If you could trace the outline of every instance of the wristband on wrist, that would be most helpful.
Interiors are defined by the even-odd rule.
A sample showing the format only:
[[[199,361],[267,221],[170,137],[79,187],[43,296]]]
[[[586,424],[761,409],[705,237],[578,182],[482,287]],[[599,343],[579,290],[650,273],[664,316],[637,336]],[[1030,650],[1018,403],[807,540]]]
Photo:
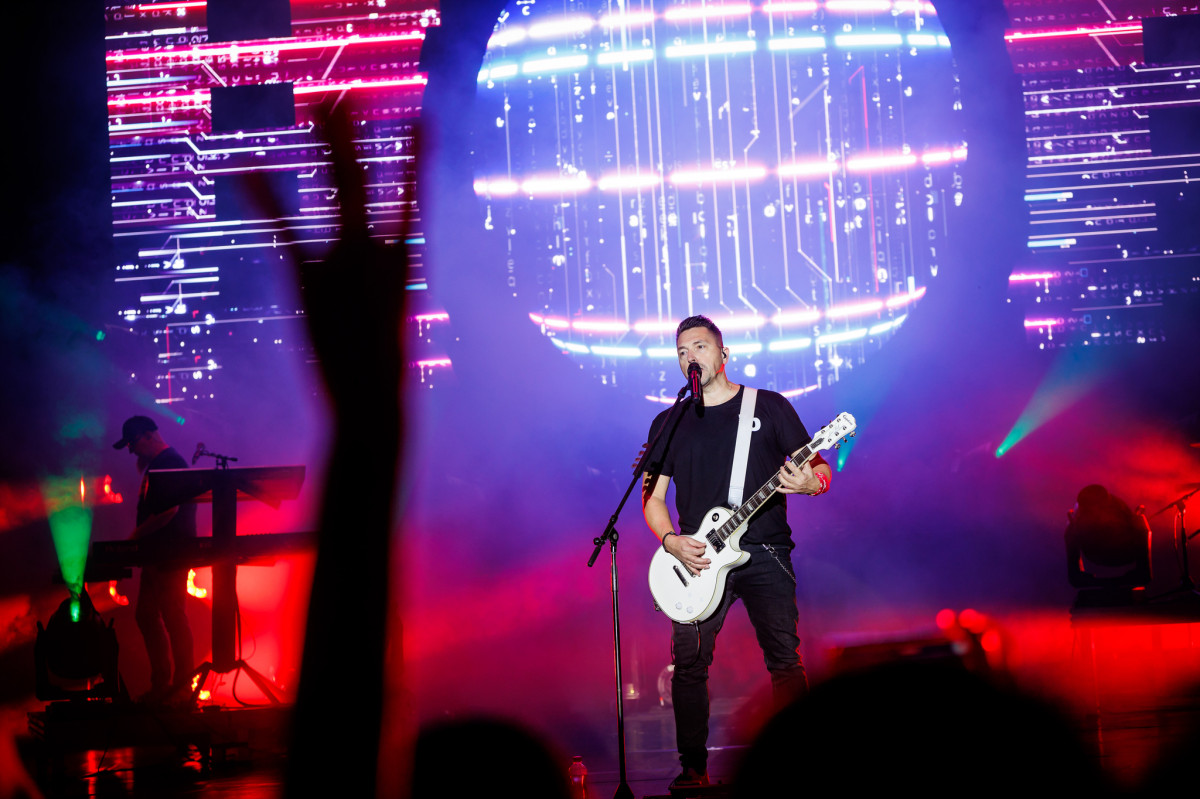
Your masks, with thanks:
[[[826,477],[824,473],[818,472],[814,472],[814,474],[818,479],[821,484],[821,488],[812,495],[817,496],[828,491],[830,483],[830,479]]]
[[[668,536],[677,535],[677,533],[673,531],[670,531],[662,536],[661,542],[663,549],[666,550],[666,540]]]

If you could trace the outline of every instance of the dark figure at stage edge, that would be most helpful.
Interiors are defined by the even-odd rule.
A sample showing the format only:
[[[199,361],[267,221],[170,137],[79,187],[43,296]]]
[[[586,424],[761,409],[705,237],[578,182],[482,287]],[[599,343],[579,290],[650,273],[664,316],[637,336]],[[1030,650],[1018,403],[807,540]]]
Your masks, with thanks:
[[[190,695],[190,680],[194,669],[193,640],[185,609],[187,578],[187,568],[169,568],[147,565],[142,568],[135,616],[149,656],[151,671],[151,689],[141,700],[152,703],[165,702],[174,697],[182,698]],[[129,538],[139,540],[149,555],[169,554],[178,542],[196,536],[196,506],[192,503],[177,504],[171,497],[157,495],[149,489],[148,470],[188,468],[188,462],[164,441],[154,421],[144,416],[133,416],[124,422],[121,439],[114,444],[114,449],[124,448],[137,457],[138,468],[143,474],[137,507],[136,527]]]
[[[708,669],[712,662],[715,640],[730,607],[739,597],[744,603],[770,674],[777,707],[806,694],[807,681],[799,650],[796,580],[790,556],[793,546],[783,494],[821,494],[828,488],[832,471],[819,455],[800,467],[785,459],[811,439],[791,403],[777,392],[761,390],[757,394],[743,494],[748,497],[778,472],[782,483],[778,493],[758,510],[741,539],[741,548],[751,554],[749,563],[729,572],[724,596],[717,611],[705,621],[691,624],[673,623],[673,658],[672,697],[682,772],[672,785],[708,784],[706,746],[709,728]],[[743,387],[729,381],[725,369],[730,354],[716,325],[704,316],[692,316],[677,327],[677,350],[680,369],[686,375],[693,362],[701,368],[703,410],[694,403],[683,406],[660,438],[649,461],[662,467],[657,479],[647,473],[643,496],[646,521],[668,551],[694,573],[711,566],[703,544],[685,536],[696,533],[705,512],[716,505],[727,505]],[[679,535],[675,532],[666,503],[667,487],[675,480]],[[650,441],[669,411],[663,411],[651,425]]]

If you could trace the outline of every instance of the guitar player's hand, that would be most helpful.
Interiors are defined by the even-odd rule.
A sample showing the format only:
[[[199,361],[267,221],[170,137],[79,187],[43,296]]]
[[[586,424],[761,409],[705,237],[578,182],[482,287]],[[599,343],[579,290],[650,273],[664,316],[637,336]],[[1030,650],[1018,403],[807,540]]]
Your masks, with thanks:
[[[813,495],[821,490],[821,482],[814,474],[811,464],[807,462],[797,465],[791,461],[786,461],[779,471],[780,483],[779,492],[784,494],[797,493]]]
[[[694,575],[705,569],[710,568],[711,560],[703,556],[707,547],[702,543],[690,537],[679,535],[668,535],[664,544],[667,551],[683,563],[688,570]]]

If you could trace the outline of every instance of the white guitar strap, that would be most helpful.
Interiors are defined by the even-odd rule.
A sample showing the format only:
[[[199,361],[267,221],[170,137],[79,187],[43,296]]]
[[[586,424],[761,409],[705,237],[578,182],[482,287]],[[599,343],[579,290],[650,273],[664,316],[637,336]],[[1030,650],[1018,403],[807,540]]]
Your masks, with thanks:
[[[739,413],[739,421],[728,498],[730,508],[739,508],[743,501],[743,491],[748,463],[748,456],[757,392],[755,388],[745,387]]]

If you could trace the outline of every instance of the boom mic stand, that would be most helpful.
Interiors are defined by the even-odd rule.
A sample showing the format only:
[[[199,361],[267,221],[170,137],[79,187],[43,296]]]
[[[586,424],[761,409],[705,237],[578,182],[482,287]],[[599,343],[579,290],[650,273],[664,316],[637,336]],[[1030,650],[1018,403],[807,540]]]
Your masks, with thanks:
[[[619,770],[619,784],[614,794],[614,799],[634,799],[632,791],[627,782],[623,706],[623,691],[618,589],[617,544],[619,535],[614,526],[631,493],[641,478],[645,466],[673,415],[684,399],[690,387],[690,383],[680,390],[674,403],[669,410],[654,438],[646,447],[633,471],[633,477],[602,535],[593,540],[595,548],[587,564],[589,568],[593,566],[606,542],[610,544],[611,558],[610,572],[613,610],[614,649]],[[656,465],[655,475],[662,466]]]
[[[1175,509],[1175,518],[1172,523],[1175,530],[1175,542],[1181,566],[1181,581],[1179,586],[1161,595],[1155,599],[1181,593],[1196,595],[1197,591],[1196,585],[1190,574],[1187,546],[1190,538],[1195,536],[1199,533],[1193,533],[1190,537],[1186,531],[1185,520],[1186,500],[1200,491],[1200,486],[1187,493],[1156,511],[1148,518],[1152,519],[1173,508]]]

